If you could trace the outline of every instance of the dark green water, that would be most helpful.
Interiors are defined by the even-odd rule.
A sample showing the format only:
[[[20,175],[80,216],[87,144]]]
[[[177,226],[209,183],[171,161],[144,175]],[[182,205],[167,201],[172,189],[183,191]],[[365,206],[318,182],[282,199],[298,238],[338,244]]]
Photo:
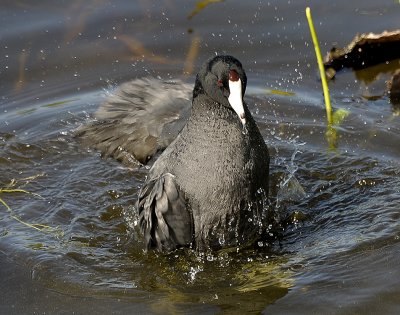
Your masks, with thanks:
[[[325,137],[325,112],[314,53],[304,12],[307,5],[311,6],[322,49],[326,53],[333,45],[344,46],[358,33],[399,28],[400,5],[394,1],[337,1],[330,3],[319,1],[228,1],[211,5],[189,20],[196,1],[40,1],[3,1],[0,7],[0,187],[6,188],[14,178],[14,186],[42,196],[2,192],[0,196],[12,209],[13,214],[0,204],[0,284],[1,292],[0,313],[5,314],[129,314],[361,314],[397,314],[400,310],[400,159],[400,125],[399,110],[384,93],[385,83],[393,69],[400,67],[398,61],[366,71],[344,71],[330,84],[333,106],[351,112],[337,130],[338,149],[331,151]],[[203,61],[217,52],[232,54],[242,61],[248,76],[248,102],[269,147],[272,158],[271,172],[279,186],[287,177],[295,176],[306,194],[279,211],[281,218],[291,215],[299,219],[286,226],[279,240],[256,250],[198,255],[181,251],[168,256],[145,252],[136,230],[135,199],[148,170],[127,169],[115,161],[101,158],[97,152],[81,146],[73,136],[73,129],[92,120],[91,115],[117,85],[130,79],[149,75],[166,79],[181,78],[192,84],[196,70]],[[15,217],[32,224],[45,224],[54,230],[40,232],[17,221]],[[193,62],[186,61],[191,50],[195,52]],[[365,96],[384,95],[375,100]]]

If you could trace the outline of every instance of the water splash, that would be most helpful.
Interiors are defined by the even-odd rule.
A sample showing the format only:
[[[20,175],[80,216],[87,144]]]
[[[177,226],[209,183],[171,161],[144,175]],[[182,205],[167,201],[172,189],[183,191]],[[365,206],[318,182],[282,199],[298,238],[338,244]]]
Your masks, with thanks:
[[[224,233],[221,233],[218,239],[219,244],[223,247],[225,244],[225,237]]]
[[[295,175],[298,169],[298,166],[295,161],[297,154],[302,153],[301,149],[299,149],[307,143],[302,142],[298,142],[296,138],[289,140],[287,143],[293,145],[293,151],[289,159],[282,156],[276,158],[276,164],[284,168],[284,175],[278,186],[278,190],[276,198],[276,207],[279,208],[282,203],[286,201],[292,202],[299,201],[306,197],[306,193],[301,185],[298,181]]]
[[[196,279],[197,274],[202,271],[203,271],[203,269],[200,265],[194,267],[192,266],[191,266],[187,274],[188,276],[188,283],[194,283],[194,282]]]
[[[118,85],[115,81],[108,79],[106,81],[107,87],[102,88],[103,92],[103,98],[105,98],[105,99],[113,96],[115,91],[118,86]]]
[[[248,133],[248,131],[247,124],[243,124],[242,127],[242,133],[243,135],[247,135]]]

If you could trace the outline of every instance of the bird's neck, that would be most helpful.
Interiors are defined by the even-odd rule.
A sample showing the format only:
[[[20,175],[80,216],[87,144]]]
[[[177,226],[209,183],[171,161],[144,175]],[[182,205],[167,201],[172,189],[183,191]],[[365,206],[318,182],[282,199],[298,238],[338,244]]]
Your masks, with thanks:
[[[215,124],[220,124],[221,120],[232,126],[243,128],[242,124],[238,116],[229,103],[225,104],[221,104],[215,101],[210,97],[204,94],[199,94],[193,101],[191,117],[193,121],[201,122],[206,128],[211,126]],[[245,110],[247,113],[247,108],[244,103]]]

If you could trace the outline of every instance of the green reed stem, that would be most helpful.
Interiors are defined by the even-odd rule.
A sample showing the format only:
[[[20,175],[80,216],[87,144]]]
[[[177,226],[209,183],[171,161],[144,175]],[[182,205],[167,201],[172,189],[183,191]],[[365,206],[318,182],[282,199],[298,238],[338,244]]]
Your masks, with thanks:
[[[328,124],[331,125],[333,124],[333,114],[330,99],[329,90],[326,77],[325,70],[322,59],[322,57],[317,37],[312,18],[310,7],[306,7],[306,14],[310,30],[311,35],[313,42],[317,59],[322,85],[325,103]]]

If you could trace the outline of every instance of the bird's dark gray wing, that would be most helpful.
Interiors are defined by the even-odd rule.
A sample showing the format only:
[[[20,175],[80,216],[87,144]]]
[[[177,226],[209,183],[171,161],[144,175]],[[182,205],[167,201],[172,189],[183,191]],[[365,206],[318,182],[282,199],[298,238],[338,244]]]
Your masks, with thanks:
[[[176,183],[173,174],[167,173],[159,177],[146,183],[140,191],[137,205],[139,213],[139,225],[144,236],[147,248],[156,248],[161,251],[171,251],[177,248],[190,245],[192,243],[194,230],[192,213],[187,207],[187,202],[184,194]]]
[[[75,134],[82,139],[84,144],[100,150],[103,155],[112,157],[129,165],[139,162],[144,164],[158,151],[165,149],[176,137],[185,124],[190,114],[191,102],[191,86],[180,81],[168,82],[152,78],[143,78],[130,81],[123,84],[111,95],[95,114],[96,122],[78,128]]]

